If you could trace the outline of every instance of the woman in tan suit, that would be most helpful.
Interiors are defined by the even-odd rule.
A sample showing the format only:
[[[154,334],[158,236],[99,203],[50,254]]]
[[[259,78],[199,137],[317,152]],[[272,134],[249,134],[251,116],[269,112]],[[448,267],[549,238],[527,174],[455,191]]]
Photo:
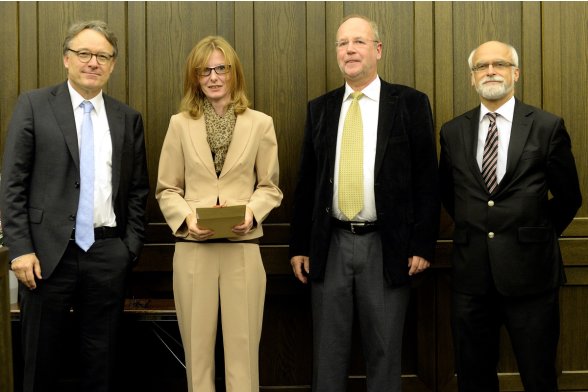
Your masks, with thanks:
[[[278,162],[277,143],[272,118],[260,112],[249,109],[242,66],[233,48],[221,37],[209,36],[200,41],[187,57],[184,84],[184,95],[179,113],[171,117],[160,158],[156,196],[166,221],[177,238],[173,263],[173,284],[176,310],[185,354],[189,391],[210,392],[215,390],[215,368],[214,355],[218,310],[220,305],[224,347],[226,388],[228,392],[255,392],[259,391],[258,358],[265,292],[266,278],[257,239],[263,235],[261,223],[272,209],[280,205],[282,194],[278,186]],[[203,207],[243,205],[247,206],[243,221],[232,228],[233,235],[229,238],[211,239],[213,232],[199,225],[195,209]]]

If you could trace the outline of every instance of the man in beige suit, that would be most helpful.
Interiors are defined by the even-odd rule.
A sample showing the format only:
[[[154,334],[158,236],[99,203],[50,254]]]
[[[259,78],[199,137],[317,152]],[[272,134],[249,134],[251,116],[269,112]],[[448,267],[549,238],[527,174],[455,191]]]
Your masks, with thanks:
[[[259,391],[258,354],[264,303],[266,278],[257,239],[263,235],[261,223],[273,208],[279,206],[283,195],[278,187],[278,169],[277,142],[271,117],[248,108],[241,64],[232,47],[221,37],[206,37],[196,45],[187,59],[183,99],[180,113],[172,117],[161,152],[156,197],[167,222],[177,239],[173,263],[175,303],[185,352],[189,391],[215,391],[214,349],[219,305],[221,310],[225,365],[226,391],[255,392]],[[233,228],[234,235],[229,238],[211,239],[214,232],[198,225],[195,209],[200,207],[246,205],[244,220]]]

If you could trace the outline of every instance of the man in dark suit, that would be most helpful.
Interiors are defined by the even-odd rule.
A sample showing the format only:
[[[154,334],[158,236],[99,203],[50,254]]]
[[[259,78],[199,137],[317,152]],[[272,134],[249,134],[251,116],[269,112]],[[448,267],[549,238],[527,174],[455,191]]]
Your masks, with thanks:
[[[455,222],[453,242],[453,264],[454,284],[452,320],[459,390],[463,392],[498,391],[497,367],[500,326],[504,324],[510,336],[525,391],[557,391],[555,362],[559,332],[558,292],[565,279],[558,237],[572,220],[581,203],[579,184],[569,136],[561,118],[525,104],[514,97],[514,86],[519,77],[518,56],[513,46],[491,40],[479,46],[470,55],[471,82],[480,96],[481,105],[445,124],[441,131],[440,183],[443,203]]]
[[[127,274],[140,251],[144,237],[144,218],[148,184],[142,119],[138,112],[101,92],[114,68],[117,55],[117,39],[104,22],[92,21],[72,24],[64,41],[63,60],[68,76],[67,82],[51,87],[25,93],[20,96],[10,123],[4,153],[1,196],[1,203],[5,243],[10,249],[11,267],[19,281],[24,363],[24,391],[56,391],[55,379],[60,361],[58,355],[63,349],[63,331],[72,307],[79,326],[80,375],[81,391],[108,391],[111,387],[115,348],[114,343],[124,303],[124,285]]]
[[[350,352],[352,324],[356,312],[359,321],[363,350],[366,360],[367,390],[372,392],[401,391],[401,348],[405,313],[408,305],[410,276],[424,271],[432,260],[437,235],[440,204],[437,187],[437,162],[432,115],[427,95],[408,87],[386,83],[377,76],[377,61],[381,58],[382,48],[376,24],[364,16],[353,15],[344,19],[337,32],[337,61],[347,84],[309,102],[291,232],[290,253],[294,275],[304,283],[311,281],[314,347],[313,392],[345,391]],[[349,160],[348,150],[356,147],[354,154]]]

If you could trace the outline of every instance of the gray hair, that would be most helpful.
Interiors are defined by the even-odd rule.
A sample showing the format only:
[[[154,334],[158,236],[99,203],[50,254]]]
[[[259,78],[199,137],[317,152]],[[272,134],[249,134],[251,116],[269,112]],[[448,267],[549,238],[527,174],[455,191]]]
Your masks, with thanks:
[[[106,22],[99,20],[93,20],[91,21],[83,21],[72,24],[69,28],[63,44],[63,55],[66,55],[70,44],[72,39],[84,30],[90,29],[102,34],[106,39],[113,47],[113,58],[116,58],[118,54],[118,50],[117,39],[116,35],[111,31]]]
[[[509,48],[512,60],[513,65],[518,68],[519,64],[519,60],[518,55],[516,50],[513,46],[509,44],[503,43],[505,45]],[[471,52],[468,58],[468,63],[470,71],[474,66],[473,62],[473,58],[475,53],[479,47],[477,47]]]

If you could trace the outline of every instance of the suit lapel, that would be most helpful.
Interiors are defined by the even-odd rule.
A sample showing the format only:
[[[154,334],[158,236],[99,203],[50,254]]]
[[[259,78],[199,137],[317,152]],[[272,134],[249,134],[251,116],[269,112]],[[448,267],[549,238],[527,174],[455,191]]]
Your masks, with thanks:
[[[119,104],[108,96],[103,94],[104,103],[109,126],[112,146],[112,189],[113,199],[115,199],[117,194],[121,176],[121,166],[123,146],[124,140],[125,126],[123,113],[121,113]]]
[[[52,95],[49,99],[49,103],[51,106],[55,116],[56,121],[62,132],[68,149],[77,168],[79,168],[79,149],[77,132],[70,94],[66,82],[58,86],[52,91]]]
[[[325,115],[326,133],[325,138],[326,145],[328,149],[328,153],[329,161],[333,170],[335,166],[337,142],[339,120],[345,87],[345,85],[335,91],[327,97]]]
[[[203,163],[205,167],[209,170],[210,174],[217,178],[211,151],[208,144],[204,116],[203,114],[199,119],[188,119],[189,135],[196,155]]]
[[[394,117],[397,113],[398,96],[394,94],[393,87],[381,80],[381,86],[379,108],[377,131],[377,137],[376,152],[374,168],[374,177],[378,179],[379,172],[383,162],[389,139],[391,132],[390,128],[394,126]]]
[[[480,105],[477,108],[465,114],[466,119],[470,121],[463,122],[461,133],[462,133],[464,149],[466,154],[466,160],[475,179],[483,189],[487,189],[486,185],[482,176],[480,168],[476,159],[477,146],[478,142],[478,135],[480,123]]]
[[[498,192],[506,186],[511,177],[512,177],[518,163],[528,137],[533,121],[529,114],[532,114],[532,109],[518,100],[516,100],[513,116],[513,120],[507,156],[507,163],[505,175],[499,184],[497,190]]]
[[[222,177],[228,173],[241,157],[247,146],[252,133],[252,121],[247,110],[242,114],[237,116],[237,118],[233,134],[227,153],[220,177]]]

